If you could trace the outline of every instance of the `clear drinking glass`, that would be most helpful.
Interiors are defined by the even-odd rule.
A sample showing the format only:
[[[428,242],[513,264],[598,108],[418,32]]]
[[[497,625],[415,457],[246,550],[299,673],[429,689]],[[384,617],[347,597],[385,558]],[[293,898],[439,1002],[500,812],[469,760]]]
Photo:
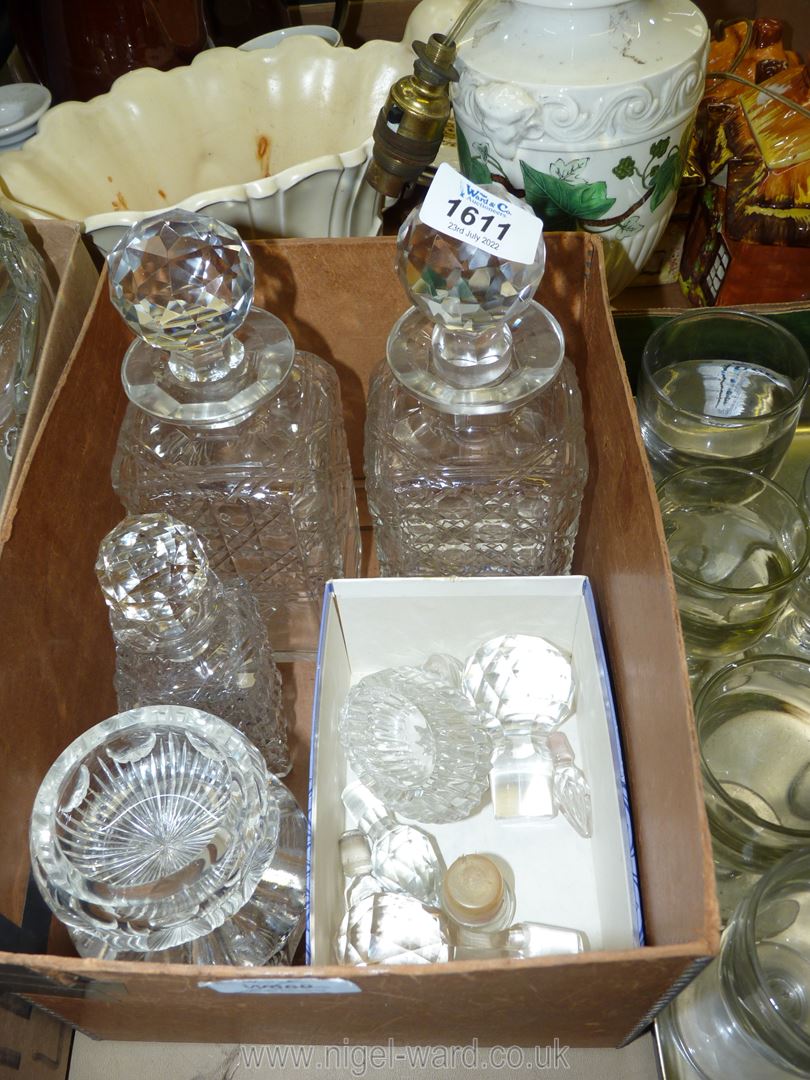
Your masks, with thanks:
[[[643,438],[657,481],[681,469],[698,465],[727,462],[772,477],[788,449],[796,428],[808,383],[808,357],[800,342],[788,331],[761,316],[733,310],[691,311],[667,321],[652,334],[643,352],[637,395],[637,409]]]
[[[787,853],[810,844],[810,666],[797,658],[760,656],[730,664],[712,677],[698,694],[695,707],[705,799],[713,843],[721,915],[726,921],[740,899],[769,868]]]
[[[767,635],[756,644],[753,651],[757,653],[796,655],[810,662],[810,564],[798,581],[785,609]],[[808,469],[803,482],[801,501],[805,511],[810,519],[810,469]]]
[[[258,751],[235,727],[212,715],[182,706],[150,706],[119,714],[91,728],[66,748],[47,773],[35,799],[30,832],[31,862],[36,883],[55,915],[66,925],[81,956],[256,965],[290,958],[302,932],[305,907],[306,820],[283,784],[268,772]]]
[[[810,850],[806,849],[781,859],[739,905],[723,936],[719,957],[675,999],[656,1022],[668,1077],[700,1077],[704,1080],[775,1080],[810,1076]]]
[[[738,654],[761,638],[775,622],[808,564],[810,531],[807,514],[785,490],[767,479],[749,471],[728,466],[699,466],[667,477],[657,489],[677,593],[680,615],[688,652],[696,658]]]

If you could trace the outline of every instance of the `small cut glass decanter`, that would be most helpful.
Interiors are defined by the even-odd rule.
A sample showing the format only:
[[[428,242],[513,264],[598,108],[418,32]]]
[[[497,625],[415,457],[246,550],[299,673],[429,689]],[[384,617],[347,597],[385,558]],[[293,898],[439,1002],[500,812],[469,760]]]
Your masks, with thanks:
[[[34,878],[46,902],[69,931],[80,956],[173,963],[260,965],[291,962],[302,933],[305,915],[306,819],[283,782],[268,772],[257,750],[238,730],[218,717],[187,707],[164,704],[120,713],[87,730],[65,749],[45,776],[35,799],[30,828],[30,851]]]
[[[355,575],[359,559],[359,526],[336,373],[330,365],[312,354],[297,351],[286,326],[271,314],[251,306],[254,278],[252,255],[232,227],[202,216],[174,210],[133,225],[108,257],[111,297],[137,338],[124,357],[122,378],[130,403],[122,425],[112,472],[114,486],[129,514],[164,511],[194,526],[206,542],[213,570],[224,580],[243,577],[255,594],[278,659],[312,658],[316,647],[323,585],[328,578]]]
[[[278,776],[286,775],[291,767],[285,722],[281,707],[281,680],[254,597],[245,585],[235,581],[225,588],[210,568],[206,552],[195,530],[164,513],[125,518],[101,543],[95,571],[108,606],[116,648],[115,683],[120,711],[148,705],[173,704],[191,706],[222,718],[238,727],[261,752],[269,769]]]
[[[544,270],[544,243],[541,235],[531,264],[510,261],[424,224],[416,208],[405,221],[398,237],[398,271],[414,306],[394,326],[388,340],[387,356],[371,380],[366,431],[366,485],[381,573],[388,575],[425,575],[556,574],[569,572],[587,469],[582,406],[574,368],[564,356],[563,334],[556,320],[532,298]],[[496,184],[484,189],[525,209],[525,205]]]

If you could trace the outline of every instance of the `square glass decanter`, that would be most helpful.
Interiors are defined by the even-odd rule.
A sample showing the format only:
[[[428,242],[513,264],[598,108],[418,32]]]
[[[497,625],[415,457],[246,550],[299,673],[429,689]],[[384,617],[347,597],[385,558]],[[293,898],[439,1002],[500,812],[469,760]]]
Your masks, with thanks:
[[[424,224],[416,208],[405,221],[398,236],[398,273],[414,304],[395,324],[388,339],[387,358],[377,369],[370,384],[365,443],[367,492],[381,574],[435,576],[510,574],[558,574],[569,572],[588,467],[581,400],[573,365],[564,356],[563,332],[552,315],[532,299],[544,269],[545,251],[541,235],[532,263],[510,261]],[[524,204],[496,184],[485,189],[526,209]]]
[[[95,569],[108,609],[116,648],[115,684],[120,712],[147,705],[174,704],[188,706],[213,714],[235,725],[261,752],[270,771],[283,777],[291,768],[282,700],[281,679],[254,596],[241,581],[225,586],[211,570],[201,539],[192,527],[161,513],[126,518],[102,540]]]
[[[323,587],[328,578],[355,575],[359,564],[359,525],[336,373],[330,365],[313,354],[297,351],[285,324],[269,313],[252,306],[254,276],[252,255],[233,228],[201,215],[174,210],[135,224],[108,257],[111,297],[137,338],[125,355],[121,376],[130,401],[121,429],[112,472],[115,489],[130,514],[164,511],[196,528],[206,544],[212,569],[224,581],[241,576],[255,593],[277,659],[311,658],[316,648]]]

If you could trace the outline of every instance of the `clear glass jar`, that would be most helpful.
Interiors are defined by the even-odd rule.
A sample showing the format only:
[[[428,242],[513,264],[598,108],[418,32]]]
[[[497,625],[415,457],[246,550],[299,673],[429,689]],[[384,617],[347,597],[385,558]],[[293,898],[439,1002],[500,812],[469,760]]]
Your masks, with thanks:
[[[741,901],[723,935],[719,957],[674,1000],[656,1023],[668,1074],[674,1077],[698,1075],[706,1080],[772,1080],[810,1076],[810,850],[804,849],[782,859],[762,878],[752,892]]]

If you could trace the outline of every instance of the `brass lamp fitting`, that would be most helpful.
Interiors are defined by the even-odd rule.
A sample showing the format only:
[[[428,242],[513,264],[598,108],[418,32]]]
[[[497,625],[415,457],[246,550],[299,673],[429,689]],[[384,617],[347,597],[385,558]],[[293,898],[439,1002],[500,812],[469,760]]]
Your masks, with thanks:
[[[406,184],[416,180],[426,167],[432,163],[440,147],[445,127],[451,111],[448,87],[450,82],[459,80],[453,64],[456,54],[456,44],[439,34],[432,34],[427,44],[417,41],[412,44],[417,57],[412,75],[404,76],[392,86],[385,104],[379,113],[374,132],[373,159],[366,174],[366,180],[377,190],[387,196],[398,197]]]

